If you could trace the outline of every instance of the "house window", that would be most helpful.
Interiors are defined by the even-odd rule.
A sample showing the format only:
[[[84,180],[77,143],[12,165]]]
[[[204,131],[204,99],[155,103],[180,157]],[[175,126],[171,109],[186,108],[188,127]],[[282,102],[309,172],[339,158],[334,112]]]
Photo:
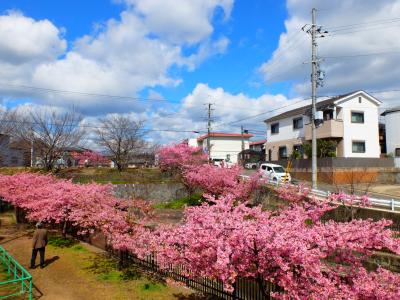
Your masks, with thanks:
[[[282,159],[287,158],[287,148],[286,146],[282,146],[280,147],[279,148],[279,158]]]
[[[299,145],[301,144],[297,145],[294,145],[293,148],[293,155],[295,159],[303,158],[304,152],[303,145]]]
[[[362,112],[351,112],[351,122],[354,123],[364,123],[364,113]]]
[[[17,165],[18,163],[18,158],[14,156],[12,156],[10,160],[11,164],[13,165]]]
[[[361,103],[362,103],[362,97],[358,97],[358,102]]]
[[[278,134],[279,132],[279,123],[273,123],[275,124],[271,124],[271,134]]]
[[[293,119],[293,129],[299,129],[303,128],[303,121],[302,117],[298,118]]]
[[[232,155],[228,154],[226,156],[226,162],[230,162],[231,156]]]
[[[396,148],[395,151],[395,155],[396,157],[400,157],[400,148]]]
[[[365,153],[366,151],[365,141],[353,141],[352,144],[352,152],[355,153]]]
[[[333,119],[333,110],[325,110],[327,111],[323,111],[323,119],[326,121]]]

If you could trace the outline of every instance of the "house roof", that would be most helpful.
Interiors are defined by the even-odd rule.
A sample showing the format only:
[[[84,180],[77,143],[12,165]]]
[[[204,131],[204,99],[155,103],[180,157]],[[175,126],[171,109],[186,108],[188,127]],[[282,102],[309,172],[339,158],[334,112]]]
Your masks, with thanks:
[[[316,106],[317,110],[323,109],[337,103],[342,101],[351,96],[355,95],[359,93],[362,93],[373,101],[378,104],[383,103],[374,97],[365,92],[365,91],[360,90],[358,91],[352,91],[352,92],[336,96],[317,102]],[[303,115],[310,111],[312,106],[310,103],[309,105],[303,106],[280,114],[265,120],[264,122],[268,123],[289,117],[297,115]]]
[[[210,136],[207,134],[200,136],[197,140],[200,142],[209,137],[225,137],[242,138],[250,138],[254,136],[251,134],[243,134],[243,135],[239,133],[221,133],[213,132],[215,133],[210,133]]]
[[[256,141],[250,142],[249,146],[250,144],[250,146],[264,144],[268,141],[266,140],[261,140],[260,141]]]
[[[384,111],[381,115],[382,116],[384,116],[388,114],[396,112],[400,112],[400,106],[396,106],[398,107],[394,107],[390,109]]]

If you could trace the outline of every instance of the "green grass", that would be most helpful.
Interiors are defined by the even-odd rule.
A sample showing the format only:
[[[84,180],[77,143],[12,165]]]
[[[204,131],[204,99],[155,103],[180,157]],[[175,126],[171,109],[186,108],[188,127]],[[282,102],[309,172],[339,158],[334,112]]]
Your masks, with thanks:
[[[32,172],[32,173],[36,172],[40,172],[41,170],[36,168],[24,167],[0,167],[0,174],[5,175],[12,175],[20,173],[28,172]]]
[[[48,245],[50,245],[57,248],[69,248],[75,245],[78,245],[74,247],[79,247],[78,243],[79,242],[75,240],[70,238],[65,238],[61,236],[55,235],[56,236],[50,235],[48,239]]]
[[[88,250],[84,247],[83,246],[78,244],[79,245],[75,245],[71,247],[71,250],[78,252],[88,252]]]
[[[143,291],[150,292],[159,291],[165,288],[165,286],[158,283],[146,282],[141,285],[140,288]]]
[[[72,169],[59,170],[57,176],[64,178],[72,179],[76,183],[83,183],[96,182],[102,184],[110,183],[115,184],[151,183],[156,183],[177,182],[174,178],[165,173],[162,172],[158,169],[127,169],[121,172],[115,169],[107,168],[72,168]]]
[[[177,182],[176,178],[173,177],[166,173],[162,172],[158,168],[150,169],[141,168],[135,169],[127,169],[121,172],[113,168],[95,168],[91,167],[89,168],[69,168],[57,170],[53,170],[54,175],[60,178],[71,179],[76,183],[89,183],[94,182],[102,184],[112,183],[113,184],[123,184],[146,183],[160,183]],[[8,175],[12,175],[25,172],[36,172],[45,174],[46,173],[43,169],[23,167],[5,167],[0,169],[0,174]]]
[[[152,207],[159,209],[182,209],[185,205],[188,206],[195,206],[200,205],[203,201],[204,199],[200,193],[195,193],[190,197],[186,197],[178,199],[175,199],[169,202],[156,204]]]

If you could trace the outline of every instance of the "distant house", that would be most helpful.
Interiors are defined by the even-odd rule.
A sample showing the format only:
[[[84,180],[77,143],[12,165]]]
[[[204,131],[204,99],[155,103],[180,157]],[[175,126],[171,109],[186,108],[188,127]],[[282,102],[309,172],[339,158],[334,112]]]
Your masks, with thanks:
[[[260,152],[264,152],[265,153],[266,142],[268,141],[264,140],[261,140],[259,141],[254,141],[250,142],[249,147],[252,150]]]
[[[239,159],[242,165],[246,164],[247,163],[255,163],[266,160],[265,159],[265,148],[266,140],[263,140],[259,141],[251,141],[249,144],[249,149],[240,152],[239,157]]]
[[[18,143],[12,140],[12,138],[8,135],[0,134],[0,167],[19,167],[30,166],[30,152],[25,149]]]
[[[395,157],[396,166],[400,168],[400,134],[399,130],[400,120],[400,106],[389,109],[382,113],[385,118],[385,129],[386,153]]]
[[[382,102],[362,90],[324,100],[317,103],[317,115],[320,115],[323,122],[316,130],[317,139],[333,141],[336,145],[332,151],[338,157],[352,157],[379,158],[381,153],[379,139],[379,115],[378,108]],[[311,105],[307,105],[296,109],[291,110],[265,120],[267,127],[266,160],[272,161],[290,157],[294,150],[301,154],[299,155],[304,155],[304,144],[311,142],[311,124],[310,120],[311,112]]]
[[[242,148],[249,149],[249,139],[254,136],[251,134],[224,133],[212,132],[210,135],[206,134],[197,138],[197,146],[201,147],[207,154],[210,150],[210,156],[212,160],[217,161],[224,161],[234,163],[238,163],[238,155],[242,150]],[[189,145],[193,146],[195,145],[193,140],[189,140]],[[207,149],[208,139],[210,144],[210,149]]]

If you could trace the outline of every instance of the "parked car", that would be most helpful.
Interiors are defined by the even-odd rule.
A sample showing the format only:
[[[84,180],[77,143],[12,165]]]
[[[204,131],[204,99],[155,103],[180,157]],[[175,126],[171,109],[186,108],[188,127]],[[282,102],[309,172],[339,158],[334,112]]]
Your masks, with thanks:
[[[290,183],[291,181],[291,177],[290,173],[286,173],[285,169],[280,165],[268,163],[264,163],[260,165],[260,169],[259,169],[263,177],[266,178],[275,183],[280,183],[285,182]]]
[[[231,168],[231,167],[235,165],[234,163],[226,161],[227,160],[221,159],[213,159],[213,162],[214,166],[221,167]]]
[[[246,163],[245,166],[246,169],[257,169],[258,165],[258,163]]]

